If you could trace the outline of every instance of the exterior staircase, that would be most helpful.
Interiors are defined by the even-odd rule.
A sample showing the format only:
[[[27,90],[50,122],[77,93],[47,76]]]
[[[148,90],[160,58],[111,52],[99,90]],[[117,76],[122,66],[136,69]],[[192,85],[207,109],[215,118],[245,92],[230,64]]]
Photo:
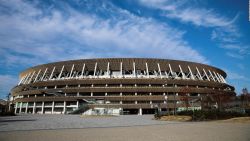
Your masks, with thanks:
[[[80,107],[73,111],[68,114],[81,114],[90,109],[90,106],[88,104],[84,104],[80,106]]]

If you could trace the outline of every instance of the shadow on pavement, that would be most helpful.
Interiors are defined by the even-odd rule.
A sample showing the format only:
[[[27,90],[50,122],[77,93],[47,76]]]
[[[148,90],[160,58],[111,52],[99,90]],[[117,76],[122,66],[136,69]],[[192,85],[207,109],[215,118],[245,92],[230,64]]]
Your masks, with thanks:
[[[0,124],[2,122],[16,122],[29,121],[36,121],[36,119],[17,119],[13,120],[0,120]]]

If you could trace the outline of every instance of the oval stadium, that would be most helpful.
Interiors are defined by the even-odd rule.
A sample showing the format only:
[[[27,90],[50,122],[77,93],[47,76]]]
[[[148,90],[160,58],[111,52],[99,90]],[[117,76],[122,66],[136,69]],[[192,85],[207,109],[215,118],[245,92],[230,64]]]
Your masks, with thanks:
[[[11,95],[15,105],[15,113],[40,114],[71,114],[75,113],[92,114],[136,114],[140,115],[145,114],[153,114],[156,109],[170,113],[174,113],[182,110],[186,110],[219,108],[225,106],[222,101],[231,96],[235,95],[234,87],[227,84],[225,79],[227,75],[223,70],[215,67],[203,64],[192,62],[163,59],[139,58],[101,58],[97,59],[87,59],[64,61],[40,65],[29,68],[20,73],[19,77],[20,81],[11,91]]]

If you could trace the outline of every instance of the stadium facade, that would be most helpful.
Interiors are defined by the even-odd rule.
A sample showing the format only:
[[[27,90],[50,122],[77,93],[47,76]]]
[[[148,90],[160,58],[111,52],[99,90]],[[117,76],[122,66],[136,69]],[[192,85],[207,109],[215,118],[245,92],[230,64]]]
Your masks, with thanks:
[[[102,58],[98,59],[88,59],[64,61],[40,65],[32,67],[20,73],[20,82],[12,89],[11,93],[15,107],[15,113],[65,114],[74,112],[88,104],[88,111],[95,109],[102,108],[108,112],[119,114],[148,114],[153,113],[156,108],[165,111],[175,112],[177,110],[188,108],[210,108],[220,104],[217,97],[224,96],[230,96],[235,95],[234,88],[226,83],[226,73],[221,69],[207,65],[198,63],[183,61],[162,59],[140,58]],[[81,111],[86,113],[87,110]]]

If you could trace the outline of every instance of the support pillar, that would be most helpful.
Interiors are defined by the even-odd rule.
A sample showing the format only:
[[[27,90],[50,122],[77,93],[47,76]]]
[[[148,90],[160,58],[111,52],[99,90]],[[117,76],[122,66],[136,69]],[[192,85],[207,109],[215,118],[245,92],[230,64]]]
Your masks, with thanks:
[[[19,113],[20,115],[22,108],[22,103],[21,101],[19,108],[20,106]]]
[[[94,71],[94,78],[96,75],[97,65],[97,61],[95,64]]]
[[[28,110],[28,103],[27,101],[25,109],[25,113],[27,114]]]
[[[50,113],[54,114],[54,109],[55,105],[54,107],[55,103],[53,100],[52,105],[52,112]]]
[[[196,70],[198,74],[199,79],[202,80],[203,80],[203,79],[200,72],[198,68],[196,66]]]
[[[55,67],[53,67],[53,69],[49,78],[49,80],[51,80],[53,76],[54,70],[55,72]]]
[[[41,71],[41,69],[40,69],[36,76],[34,80],[34,82],[36,82],[39,75]]]
[[[123,66],[122,68],[122,62],[120,62],[120,74],[122,78],[123,76],[123,71],[122,73],[123,69],[122,71]]]
[[[213,75],[209,69],[208,71],[209,73],[212,78],[212,79],[215,83],[216,81]]]
[[[136,76],[136,71],[135,62],[133,62],[133,74],[135,78]]]
[[[158,71],[160,75],[160,78],[162,78],[162,75],[160,65],[161,64],[157,63],[158,67]]]
[[[64,65],[63,65],[59,75],[57,78],[58,79],[60,79],[64,68]]]
[[[25,78],[27,76],[23,77],[22,77],[19,82],[18,85],[20,85]]]
[[[146,70],[147,76],[149,79],[149,74],[148,65],[146,61]]]
[[[192,78],[194,81],[195,78],[192,71],[190,67],[188,66],[189,71],[191,76],[191,80]]]
[[[18,102],[16,102],[15,105],[15,115],[17,112],[17,106]]]
[[[79,101],[77,101],[77,105],[76,103],[77,108],[79,108]]]
[[[182,79],[186,79],[186,76],[182,69],[181,65],[179,65],[179,68],[182,75]]]
[[[171,75],[172,77],[173,75],[173,73],[171,65],[169,63],[169,67]]]
[[[72,75],[74,68],[74,64],[73,64],[68,78],[71,78],[72,76]]]
[[[142,115],[142,108],[140,108],[139,111],[138,115]]]
[[[107,76],[110,77],[109,67],[109,63],[108,61],[107,68]]]
[[[66,101],[64,101],[63,114],[66,114]]]
[[[36,102],[34,102],[33,107],[33,112],[31,113],[35,114],[36,106]]]
[[[208,81],[210,81],[210,79],[207,74],[204,68],[203,71],[205,75],[206,76]]]
[[[43,115],[44,113],[44,102],[42,102],[42,111],[41,111]]]
[[[30,72],[27,77],[25,79],[23,83],[24,84],[26,84],[27,80],[28,80],[30,75],[32,74]]]
[[[46,68],[42,76],[40,81],[43,81],[44,78],[48,69],[49,68]]]
[[[31,76],[29,80],[28,79],[28,84],[31,82],[34,75],[36,71],[34,71]]]
[[[84,63],[82,68],[81,77],[82,78],[83,78],[85,67],[85,63]]]

